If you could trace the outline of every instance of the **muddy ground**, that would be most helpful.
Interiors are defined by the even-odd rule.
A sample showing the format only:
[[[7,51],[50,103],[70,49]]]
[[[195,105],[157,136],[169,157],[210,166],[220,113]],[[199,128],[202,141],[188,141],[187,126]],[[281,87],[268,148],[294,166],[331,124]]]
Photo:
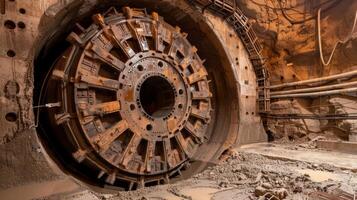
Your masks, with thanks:
[[[317,199],[311,196],[314,192],[319,191],[335,194],[343,191],[351,194],[357,191],[357,175],[354,169],[343,168],[324,163],[315,163],[285,159],[252,153],[243,152],[238,149],[231,152],[221,164],[209,168],[200,174],[196,175],[190,179],[177,183],[140,189],[136,191],[126,192],[120,192],[108,194],[97,193],[87,190],[70,194],[47,197],[40,199],[91,199],[96,200],[100,199],[121,200],[144,200],[148,199],[153,200],[206,200],[235,199],[239,200],[250,199],[291,199],[295,200],[312,199]],[[308,152],[314,147],[310,145],[299,145],[293,146],[289,145],[287,149],[293,148]]]

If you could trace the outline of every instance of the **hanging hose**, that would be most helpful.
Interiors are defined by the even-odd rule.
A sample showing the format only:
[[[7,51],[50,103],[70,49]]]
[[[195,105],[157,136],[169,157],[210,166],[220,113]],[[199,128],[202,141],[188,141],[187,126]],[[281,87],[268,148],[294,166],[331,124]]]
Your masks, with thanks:
[[[351,33],[350,34],[345,40],[339,40],[335,45],[333,49],[327,62],[325,61],[322,49],[321,34],[321,7],[318,11],[317,25],[318,27],[318,37],[319,49],[321,61],[324,66],[328,66],[331,62],[335,51],[339,44],[343,44],[349,41],[353,35],[357,22],[357,10],[356,12],[354,20],[354,22]]]

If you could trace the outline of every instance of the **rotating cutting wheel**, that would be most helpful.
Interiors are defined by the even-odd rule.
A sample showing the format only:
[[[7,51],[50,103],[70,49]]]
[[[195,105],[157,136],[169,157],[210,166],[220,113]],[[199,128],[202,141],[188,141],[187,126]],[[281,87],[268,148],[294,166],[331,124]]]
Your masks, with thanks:
[[[92,17],[94,23],[85,29],[78,25],[77,29],[68,36],[67,40],[72,44],[56,62],[47,90],[47,100],[61,102],[61,107],[49,115],[53,120],[63,131],[61,136],[75,160],[95,174],[97,178],[111,185],[128,185],[127,189],[142,187],[151,183],[167,183],[171,177],[176,176],[188,163],[201,144],[207,140],[207,128],[210,121],[211,104],[210,99],[212,95],[209,89],[206,70],[202,61],[196,53],[197,49],[189,43],[186,38],[187,34],[181,32],[179,27],[175,28],[166,23],[155,13],[148,15],[145,10],[125,7],[122,13],[117,12],[113,7],[104,14],[97,14]]]

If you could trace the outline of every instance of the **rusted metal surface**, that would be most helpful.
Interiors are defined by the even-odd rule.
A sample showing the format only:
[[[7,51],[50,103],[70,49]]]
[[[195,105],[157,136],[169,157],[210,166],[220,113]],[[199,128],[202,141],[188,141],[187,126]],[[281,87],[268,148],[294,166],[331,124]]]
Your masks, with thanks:
[[[98,173],[98,179],[103,180],[108,184],[126,184],[128,189],[140,187],[152,182],[168,182],[171,177],[179,174],[182,167],[188,162],[199,146],[207,139],[205,135],[210,121],[211,104],[210,99],[212,95],[209,88],[206,69],[203,62],[196,53],[197,49],[187,41],[186,34],[182,33],[178,27],[174,28],[166,23],[155,13],[149,14],[143,9],[133,9],[125,7],[122,14],[113,8],[109,9],[104,15],[97,14],[92,17],[94,23],[86,29],[78,32],[73,32],[69,35],[68,39],[72,44],[57,63],[52,75],[52,82],[60,86],[57,91],[49,91],[49,96],[57,96],[56,100],[62,103],[62,107],[56,111],[53,116],[57,124],[64,128],[66,136],[73,142],[73,157],[80,163]]]
[[[253,66],[255,73],[257,77],[258,93],[258,97],[257,101],[260,114],[266,113],[270,111],[270,98],[269,79],[269,75],[267,70],[265,66],[265,61],[262,55],[262,47],[252,27],[247,18],[238,7],[235,0],[188,0],[190,3],[198,5],[202,8],[202,12],[207,9],[218,15],[222,16],[234,29],[241,39],[246,48]]]

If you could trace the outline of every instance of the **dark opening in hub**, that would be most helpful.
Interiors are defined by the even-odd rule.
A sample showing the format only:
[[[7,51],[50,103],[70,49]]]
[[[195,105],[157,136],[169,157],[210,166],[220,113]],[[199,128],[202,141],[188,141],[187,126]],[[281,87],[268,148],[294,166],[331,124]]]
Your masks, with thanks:
[[[159,118],[168,116],[173,109],[175,101],[175,94],[173,89],[169,82],[165,78],[158,76],[153,76],[146,79],[143,83],[140,89],[140,101],[143,108],[146,113],[152,117]]]

